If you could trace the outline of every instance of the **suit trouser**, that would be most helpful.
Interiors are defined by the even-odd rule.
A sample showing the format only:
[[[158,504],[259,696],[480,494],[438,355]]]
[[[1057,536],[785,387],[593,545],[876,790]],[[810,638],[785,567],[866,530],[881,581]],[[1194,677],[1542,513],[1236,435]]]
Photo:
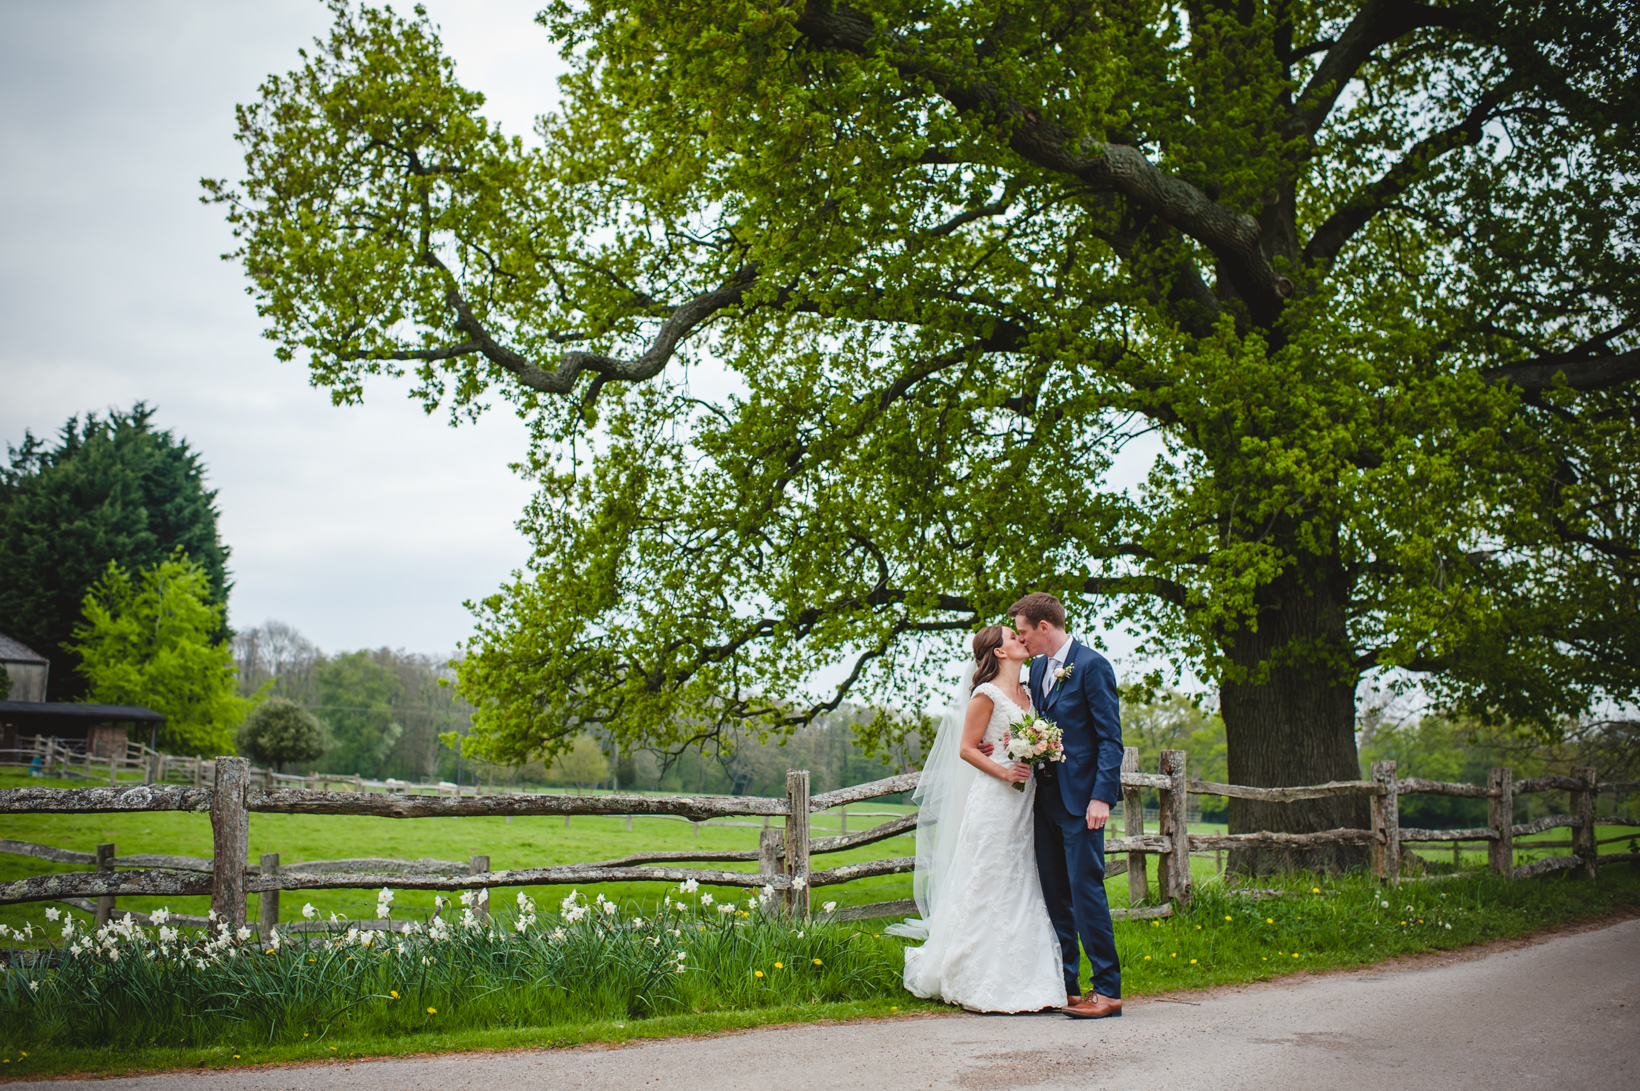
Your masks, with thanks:
[[[1048,914],[1061,944],[1067,993],[1077,995],[1081,952],[1085,951],[1091,966],[1092,992],[1111,998],[1121,998],[1121,977],[1112,921],[1104,886],[1104,830],[1088,830],[1085,816],[1067,812],[1056,782],[1038,783],[1034,809],[1035,849]]]

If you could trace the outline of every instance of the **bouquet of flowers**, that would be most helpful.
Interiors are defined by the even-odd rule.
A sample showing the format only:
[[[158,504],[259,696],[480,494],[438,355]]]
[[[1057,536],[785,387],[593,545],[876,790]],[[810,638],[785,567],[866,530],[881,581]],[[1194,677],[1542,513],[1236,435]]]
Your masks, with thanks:
[[[1011,760],[1033,766],[1043,762],[1061,762],[1065,760],[1061,730],[1054,724],[1037,716],[1035,712],[1027,712],[1023,718],[1012,725],[1010,731],[1003,736],[1004,752]],[[1025,789],[1025,782],[1018,782],[1012,786],[1022,793]]]

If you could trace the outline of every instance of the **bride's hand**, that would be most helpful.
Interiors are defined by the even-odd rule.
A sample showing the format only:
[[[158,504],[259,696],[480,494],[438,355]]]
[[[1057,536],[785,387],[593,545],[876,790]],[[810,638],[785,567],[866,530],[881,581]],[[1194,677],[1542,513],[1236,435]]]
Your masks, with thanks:
[[[1014,784],[1021,783],[1029,779],[1032,774],[1031,767],[1024,763],[1014,763],[1010,765],[1002,766],[1003,772],[1003,779],[1005,783]]]

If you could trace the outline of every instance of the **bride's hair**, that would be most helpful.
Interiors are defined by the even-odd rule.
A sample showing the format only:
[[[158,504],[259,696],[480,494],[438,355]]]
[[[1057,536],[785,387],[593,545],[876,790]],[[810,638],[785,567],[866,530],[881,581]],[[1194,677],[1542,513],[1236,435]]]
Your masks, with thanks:
[[[984,683],[992,681],[1000,672],[1000,661],[994,653],[1003,646],[1005,629],[1001,624],[993,624],[983,628],[974,636],[972,644],[975,666],[972,684],[975,688]]]

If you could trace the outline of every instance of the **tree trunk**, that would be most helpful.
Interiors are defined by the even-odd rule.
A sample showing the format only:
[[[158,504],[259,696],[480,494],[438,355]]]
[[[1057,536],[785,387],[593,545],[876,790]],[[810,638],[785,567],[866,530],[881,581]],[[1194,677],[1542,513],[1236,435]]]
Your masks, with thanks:
[[[1344,625],[1349,580],[1337,561],[1324,561],[1306,569],[1292,568],[1260,592],[1257,630],[1245,629],[1228,637],[1230,658],[1246,677],[1221,685],[1221,710],[1226,728],[1229,782],[1258,787],[1296,786],[1359,778],[1354,702],[1357,676]],[[1344,796],[1287,803],[1229,800],[1229,832],[1270,831],[1304,833],[1343,827],[1363,829],[1370,825],[1367,797]],[[1366,865],[1367,855],[1363,846],[1323,846],[1305,850],[1233,850],[1229,868],[1243,874],[1268,874],[1294,867],[1318,870],[1339,870]]]

